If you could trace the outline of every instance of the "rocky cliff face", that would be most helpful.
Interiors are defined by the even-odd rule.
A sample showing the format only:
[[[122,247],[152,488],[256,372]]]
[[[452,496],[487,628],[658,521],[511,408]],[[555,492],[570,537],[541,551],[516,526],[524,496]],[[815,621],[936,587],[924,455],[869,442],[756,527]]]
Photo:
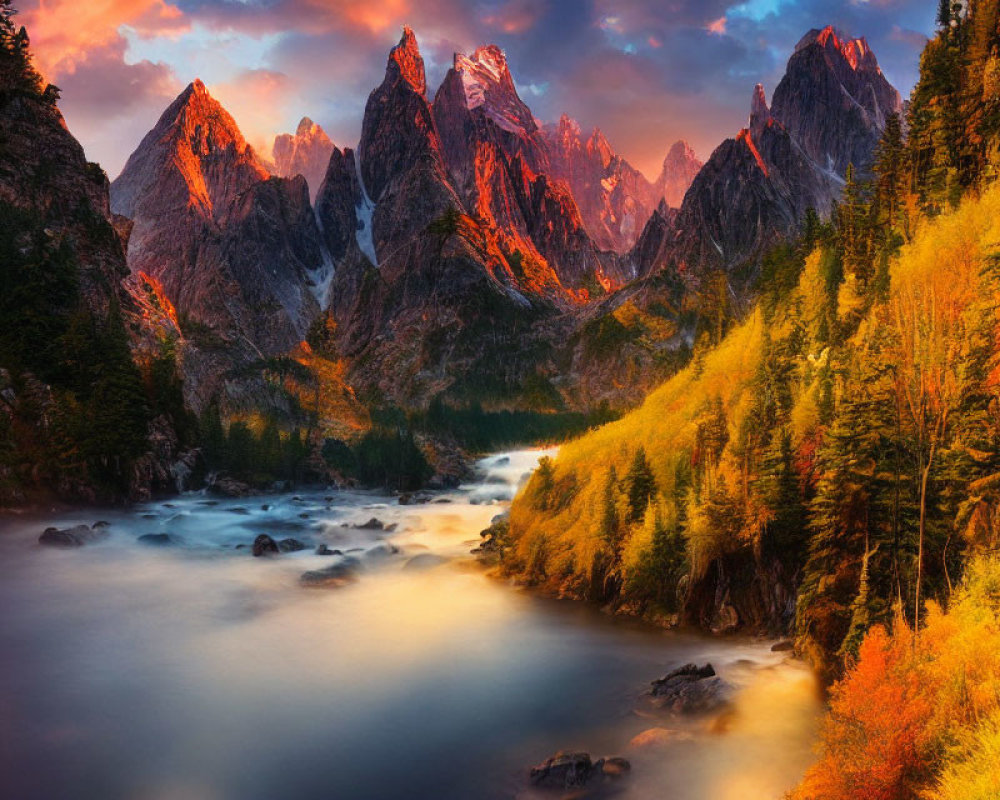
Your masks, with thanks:
[[[323,253],[321,238],[310,205],[305,178],[271,178],[229,114],[212,98],[200,81],[195,81],[170,105],[130,158],[111,188],[112,209],[132,222],[127,254],[130,272],[147,274],[160,284],[197,348],[187,363],[189,400],[199,409],[218,391],[227,370],[234,365],[284,353],[301,341],[327,293],[331,270]]]
[[[571,239],[579,226],[579,215],[560,216],[572,204],[533,170],[544,158],[532,140],[534,122],[516,102],[511,81],[489,84],[472,61],[455,63],[478,74],[470,78],[453,68],[432,107],[427,98],[423,62],[413,33],[408,28],[390,54],[384,79],[368,100],[358,152],[334,150],[317,201],[317,213],[327,247],[337,266],[331,300],[338,329],[338,347],[352,365],[351,378],[363,392],[374,392],[408,404],[420,404],[443,392],[456,399],[518,393],[521,382],[537,365],[535,324],[573,301],[536,243]]]
[[[87,162],[82,147],[68,130],[56,103],[59,92],[50,86],[42,90],[28,59],[0,47],[0,243],[5,302],[0,302],[0,438],[4,443],[0,457],[0,506],[22,504],[38,490],[71,501],[107,502],[148,498],[153,491],[173,488],[172,466],[182,457],[174,420],[141,407],[147,400],[129,393],[141,386],[139,369],[148,369],[153,357],[162,356],[164,345],[178,342],[179,332],[168,308],[149,303],[150,292],[130,279],[122,243],[127,226],[120,231],[111,212],[108,178],[98,164]],[[79,357],[79,347],[100,353],[102,364],[89,363]],[[118,449],[120,426],[129,428],[128,452]],[[18,337],[28,337],[20,352],[9,350]]]
[[[874,149],[888,116],[902,111],[902,101],[898,92],[883,75],[873,52],[864,38],[851,39],[831,27],[808,32],[799,43],[789,61],[785,76],[775,89],[771,113],[819,167],[843,177],[850,163],[863,172],[870,164]]]
[[[315,201],[334,147],[333,143],[321,126],[305,116],[299,123],[295,134],[281,134],[275,138],[272,150],[275,175],[291,178],[300,174],[307,180],[311,199]]]
[[[579,126],[575,121],[564,115],[557,124],[544,128],[551,155],[551,170],[553,176],[566,182],[578,204],[588,232],[601,249],[623,252],[632,247],[659,201],[663,190],[660,186],[652,184],[623,158],[616,154],[600,130],[596,129],[584,140]],[[679,187],[684,177],[678,172],[671,180],[671,191],[683,193],[687,186]]]
[[[655,261],[639,263],[638,272],[648,274],[673,262],[695,277],[700,272],[719,268],[729,273],[744,268],[748,276],[761,253],[783,237],[796,234],[808,208],[826,216],[842,190],[849,163],[865,169],[870,163],[888,114],[901,110],[900,96],[881,73],[876,58],[864,40],[849,40],[829,28],[809,32],[795,49],[769,108],[763,86],[754,87],[748,126],[718,147],[694,180],[669,231],[653,219],[642,257],[655,253]],[[661,242],[655,249],[648,242],[654,237]]]

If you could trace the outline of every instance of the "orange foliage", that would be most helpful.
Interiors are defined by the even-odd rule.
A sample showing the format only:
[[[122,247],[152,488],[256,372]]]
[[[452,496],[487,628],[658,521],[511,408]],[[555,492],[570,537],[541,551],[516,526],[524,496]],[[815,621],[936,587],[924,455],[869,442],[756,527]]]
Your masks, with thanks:
[[[833,689],[829,714],[823,733],[825,756],[808,774],[798,795],[799,800],[847,800],[851,798],[870,800],[900,800],[913,797],[915,787],[922,784],[928,755],[937,737],[933,736],[931,694],[922,674],[910,668],[912,656],[909,631],[904,628],[891,638],[883,627],[875,627],[861,646],[859,661],[855,669]]]
[[[963,784],[962,760],[967,754],[954,744],[979,739],[992,743],[990,726],[1000,713],[1000,559],[979,558],[969,564],[963,587],[953,595],[947,613],[931,602],[927,606],[927,621],[917,641],[906,623],[899,619],[891,636],[883,627],[872,628],[861,647],[857,664],[832,690],[829,713],[821,735],[822,756],[792,796],[793,800],[905,800],[923,796],[939,800],[970,800],[996,796],[951,788],[957,783]],[[996,770],[988,780],[1000,783]],[[943,783],[942,772],[950,779]]]

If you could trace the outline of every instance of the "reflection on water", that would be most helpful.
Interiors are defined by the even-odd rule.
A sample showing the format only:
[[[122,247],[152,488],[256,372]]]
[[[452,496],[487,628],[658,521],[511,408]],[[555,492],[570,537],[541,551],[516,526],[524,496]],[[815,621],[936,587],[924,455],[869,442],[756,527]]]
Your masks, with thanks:
[[[223,800],[432,798],[436,800],[535,797],[526,784],[526,767],[564,748],[627,756],[634,766],[618,797],[731,800],[778,798],[808,764],[818,708],[812,676],[763,644],[664,633],[600,616],[582,607],[539,600],[484,576],[467,553],[538,457],[534,451],[487,458],[482,482],[414,506],[362,492],[317,492],[218,502],[200,494],[98,516],[111,522],[109,539],[71,552],[41,548],[36,539],[46,525],[95,521],[93,513],[6,522],[0,540],[0,720],[0,783],[5,797],[153,800]],[[687,660],[708,661],[741,688],[734,710],[721,719],[682,722],[645,711],[638,699],[650,680]],[[337,589],[303,589],[297,577],[351,556],[362,562],[357,582]],[[258,533],[300,539],[309,549],[268,559],[251,557],[246,547]],[[654,726],[681,732],[640,748],[629,741]],[[136,541],[145,533],[169,533],[179,545],[154,548]],[[374,518],[393,531],[357,528]],[[316,556],[320,542],[344,556]]]

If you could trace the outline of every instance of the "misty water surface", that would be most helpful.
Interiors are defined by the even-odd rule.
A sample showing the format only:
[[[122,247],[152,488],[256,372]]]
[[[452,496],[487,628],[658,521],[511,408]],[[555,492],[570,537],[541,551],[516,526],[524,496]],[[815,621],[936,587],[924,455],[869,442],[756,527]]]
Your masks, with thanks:
[[[487,576],[468,552],[537,460],[539,452],[515,452],[481,461],[482,481],[410,507],[372,493],[325,491],[224,501],[197,494],[125,510],[0,521],[0,656],[2,660],[0,776],[3,797],[142,800],[411,799],[458,800],[561,796],[530,790],[526,769],[562,748],[629,757],[634,767],[613,796],[681,800],[771,800],[793,785],[809,761],[820,706],[810,673],[760,642],[668,633],[607,617],[578,605],[542,600]],[[720,719],[679,721],[649,709],[641,699],[651,680],[686,661],[708,662],[741,689],[734,710]],[[335,589],[304,589],[297,582],[302,572],[331,565],[341,558],[313,554],[318,542],[362,559],[359,581]],[[53,550],[36,544],[43,528],[109,520],[109,539],[77,550]],[[310,549],[273,558],[253,558],[246,547],[258,533],[301,539]],[[631,737],[654,726],[681,733],[668,747],[630,747]],[[168,531],[180,545],[163,548],[139,544],[138,535]],[[373,518],[397,528],[390,532],[353,528]]]

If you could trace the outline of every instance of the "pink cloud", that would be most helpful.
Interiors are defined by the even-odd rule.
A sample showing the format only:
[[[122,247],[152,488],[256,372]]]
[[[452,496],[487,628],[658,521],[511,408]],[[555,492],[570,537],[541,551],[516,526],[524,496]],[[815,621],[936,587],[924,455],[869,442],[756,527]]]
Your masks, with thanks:
[[[22,3],[20,21],[28,27],[37,65],[42,73],[54,79],[66,74],[72,74],[79,63],[86,60],[88,52],[109,46],[120,38],[119,28],[126,25],[145,37],[168,35],[178,35],[189,29],[189,23],[180,9],[167,0],[35,0]]]
[[[539,3],[532,0],[510,0],[499,9],[483,18],[483,22],[488,26],[508,34],[522,34],[534,27],[538,20],[542,10]]]
[[[709,23],[706,28],[709,32],[718,35],[724,35],[726,32],[727,17],[723,16]]]

